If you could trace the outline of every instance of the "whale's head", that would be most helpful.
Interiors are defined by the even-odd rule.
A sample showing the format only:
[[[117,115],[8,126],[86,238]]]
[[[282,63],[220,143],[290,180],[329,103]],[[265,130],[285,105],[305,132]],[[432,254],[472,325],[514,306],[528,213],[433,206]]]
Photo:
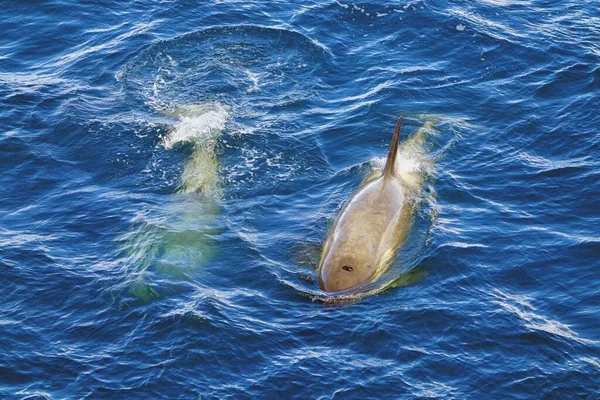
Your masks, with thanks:
[[[368,257],[363,257],[359,254],[344,254],[335,250],[330,252],[321,265],[319,276],[319,283],[322,290],[329,291],[339,291],[351,288],[367,282],[371,280],[374,274],[374,269],[373,260]]]

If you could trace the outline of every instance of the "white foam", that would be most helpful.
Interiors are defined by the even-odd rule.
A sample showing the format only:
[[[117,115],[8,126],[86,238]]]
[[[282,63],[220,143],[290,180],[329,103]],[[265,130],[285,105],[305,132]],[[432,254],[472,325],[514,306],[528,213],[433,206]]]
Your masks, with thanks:
[[[412,173],[417,173],[422,172],[421,166],[421,162],[419,160],[412,158],[401,158],[399,163],[397,163],[396,167],[396,171],[402,175]]]
[[[399,153],[395,167],[396,173],[401,174],[425,172],[421,168],[421,163],[418,159],[412,158],[406,158],[406,154]],[[370,162],[373,167],[379,170],[383,170],[385,166],[386,161],[386,157],[374,157]]]
[[[218,137],[224,129],[229,114],[226,107],[217,103],[211,103],[195,106],[187,106],[177,109],[173,114],[179,117],[180,121],[176,124],[171,132],[164,138],[162,143],[165,148],[169,149],[179,143],[194,141],[205,142],[213,140]]]
[[[248,93],[256,92],[260,90],[259,79],[259,74],[253,72],[249,70],[246,70],[245,72],[248,78],[251,82],[252,84],[247,90]]]
[[[402,176],[409,174],[426,174],[431,172],[429,168],[426,165],[425,155],[411,149],[400,149],[397,156],[395,168],[396,173]],[[373,167],[379,170],[383,170],[387,159],[386,157],[375,157],[370,162]]]

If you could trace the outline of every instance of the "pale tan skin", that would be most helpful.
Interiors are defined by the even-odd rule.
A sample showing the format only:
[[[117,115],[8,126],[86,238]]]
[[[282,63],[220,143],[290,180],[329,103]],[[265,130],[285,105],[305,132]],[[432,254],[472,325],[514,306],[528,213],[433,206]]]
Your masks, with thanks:
[[[410,229],[413,209],[408,200],[412,186],[395,172],[395,160],[397,152],[398,138],[402,119],[400,118],[395,131],[385,169],[382,175],[374,179],[369,180],[357,191],[343,208],[336,219],[327,237],[318,267],[320,287],[326,291],[341,291],[372,281],[387,269],[393,260],[397,250],[405,240]]]

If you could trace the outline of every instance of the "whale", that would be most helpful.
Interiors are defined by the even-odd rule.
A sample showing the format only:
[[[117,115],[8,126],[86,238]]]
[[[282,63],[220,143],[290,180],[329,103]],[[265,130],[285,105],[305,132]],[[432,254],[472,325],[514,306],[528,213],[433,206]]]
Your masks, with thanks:
[[[160,145],[166,150],[176,149],[187,150],[189,156],[184,164],[174,194],[164,197],[164,201],[138,214],[133,221],[131,229],[119,235],[117,240],[125,257],[125,272],[129,293],[142,302],[146,303],[164,296],[161,289],[166,281],[177,282],[186,281],[207,266],[218,251],[216,239],[222,228],[219,221],[223,188],[217,156],[220,139],[225,132],[230,108],[217,102],[206,102],[197,104],[188,104],[166,109],[156,109],[157,114],[170,118]]]
[[[325,238],[317,269],[320,288],[325,291],[342,293],[373,281],[388,269],[395,259],[398,250],[406,240],[409,234],[416,209],[414,198],[423,181],[418,174],[402,171],[398,166],[398,156],[399,136],[402,124],[402,116],[397,122],[383,171],[366,179],[340,210]],[[403,154],[422,147],[424,142],[424,133],[430,126],[429,122],[414,135],[407,139],[403,145]]]

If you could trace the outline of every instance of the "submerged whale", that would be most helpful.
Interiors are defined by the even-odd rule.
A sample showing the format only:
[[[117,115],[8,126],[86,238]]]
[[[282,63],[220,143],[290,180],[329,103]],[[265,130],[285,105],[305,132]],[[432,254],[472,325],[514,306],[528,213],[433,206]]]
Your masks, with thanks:
[[[173,123],[168,129],[168,133],[162,138],[162,147],[169,150],[186,142],[191,153],[183,168],[175,194],[136,216],[132,229],[120,235],[118,240],[125,255],[126,273],[130,294],[144,302],[162,297],[161,288],[167,282],[185,280],[208,264],[218,250],[215,238],[220,231],[219,214],[221,210],[222,186],[217,157],[219,142],[225,128],[228,117],[228,108],[220,103],[210,103],[184,105],[157,112],[172,119]]]
[[[399,247],[405,242],[411,227],[415,209],[411,202],[411,197],[423,182],[417,175],[399,172],[396,165],[398,150],[399,135],[403,117],[399,117],[389,150],[385,167],[382,174],[366,180],[340,211],[328,233],[322,251],[318,266],[319,284],[322,289],[329,292],[343,291],[372,281],[381,275],[391,264]],[[404,143],[404,147],[422,147],[424,140],[424,129],[422,129]]]

